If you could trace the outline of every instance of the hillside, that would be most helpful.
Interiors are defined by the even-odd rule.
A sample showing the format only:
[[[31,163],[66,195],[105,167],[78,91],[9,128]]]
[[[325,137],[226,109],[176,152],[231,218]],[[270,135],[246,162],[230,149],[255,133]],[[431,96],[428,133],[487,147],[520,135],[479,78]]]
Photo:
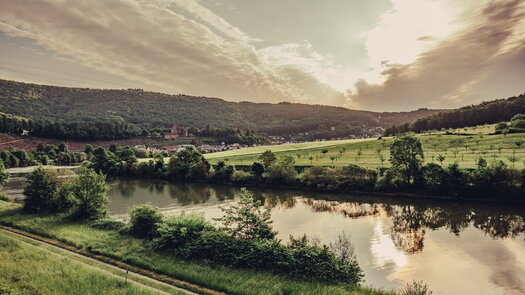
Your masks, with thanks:
[[[285,136],[308,132],[310,138],[347,136],[352,133],[358,135],[369,132],[371,127],[385,127],[414,121],[439,111],[424,109],[411,112],[401,112],[385,113],[351,110],[347,108],[290,103],[268,104],[270,103],[228,102],[218,98],[196,97],[185,95],[171,95],[160,93],[143,91],[139,89],[119,90],[59,87],[0,80],[0,108],[2,112],[32,119],[67,121],[122,120],[144,129],[167,128],[173,123],[189,127],[204,128],[208,126],[250,129],[270,135]]]
[[[385,134],[390,135],[398,133],[411,131],[418,132],[435,129],[436,130],[452,128],[461,128],[469,126],[474,126],[508,121],[514,116],[518,114],[525,113],[525,93],[518,96],[511,97],[506,99],[500,99],[481,103],[477,105],[473,105],[454,110],[445,111],[423,118],[418,119],[412,123],[407,123],[392,127],[386,130]]]

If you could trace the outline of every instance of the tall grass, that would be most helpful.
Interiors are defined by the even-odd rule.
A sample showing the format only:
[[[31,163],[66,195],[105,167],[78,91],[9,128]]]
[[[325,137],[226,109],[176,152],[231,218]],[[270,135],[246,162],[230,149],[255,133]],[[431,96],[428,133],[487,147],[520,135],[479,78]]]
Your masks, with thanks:
[[[123,280],[115,278],[65,258],[53,255],[47,251],[39,249],[0,234],[0,294],[55,294],[59,295],[82,294],[157,294],[151,291],[132,284],[125,284]]]

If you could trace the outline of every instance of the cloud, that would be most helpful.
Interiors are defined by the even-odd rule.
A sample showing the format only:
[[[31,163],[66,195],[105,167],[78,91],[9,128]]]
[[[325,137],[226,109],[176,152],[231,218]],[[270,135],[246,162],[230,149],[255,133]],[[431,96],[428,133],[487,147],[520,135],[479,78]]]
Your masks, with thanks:
[[[524,81],[525,77],[525,41],[523,29],[525,16],[525,2],[518,0],[511,1],[491,1],[485,5],[467,6],[460,18],[464,24],[457,26],[453,33],[431,38],[433,44],[427,48],[421,47],[407,56],[417,55],[413,62],[401,55],[396,57],[396,52],[404,47],[395,44],[395,39],[391,39],[391,45],[385,44],[385,58],[389,57],[388,49],[394,47],[392,58],[385,61],[380,75],[383,81],[372,83],[363,79],[357,81],[349,93],[348,105],[369,109],[384,110],[397,110],[418,107],[455,107],[478,102],[482,99],[492,99],[515,95],[525,91]],[[429,39],[428,32],[421,32],[426,35],[417,37],[424,40]]]
[[[69,56],[86,66],[167,89],[177,93],[222,97],[236,100],[249,99],[271,101],[296,101],[321,102],[332,100],[336,95],[340,104],[344,98],[341,93],[312,77],[311,73],[295,66],[274,65],[250,43],[255,40],[196,2],[189,0],[152,1],[114,0],[110,2],[103,0],[20,0],[14,1],[0,0],[0,30],[16,36],[34,39],[42,46],[60,54]]]

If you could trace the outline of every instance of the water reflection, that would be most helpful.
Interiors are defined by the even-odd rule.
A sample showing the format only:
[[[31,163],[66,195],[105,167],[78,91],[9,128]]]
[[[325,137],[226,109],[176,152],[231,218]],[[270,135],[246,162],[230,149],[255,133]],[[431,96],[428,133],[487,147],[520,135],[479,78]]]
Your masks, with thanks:
[[[279,232],[279,238],[285,242],[289,234],[298,235],[307,234],[327,243],[332,241],[343,231],[350,233],[360,265],[364,268],[367,283],[380,288],[393,288],[413,279],[427,281],[436,294],[522,294],[525,285],[525,248],[524,238],[525,226],[525,207],[520,205],[486,204],[424,199],[382,198],[375,196],[357,196],[346,194],[330,194],[289,190],[263,189],[250,189],[255,197],[272,210],[273,225]],[[150,203],[169,214],[183,210],[203,212],[206,218],[220,217],[221,211],[218,207],[235,201],[240,191],[238,187],[201,184],[168,183],[161,181],[111,179],[110,184],[110,210],[116,217],[124,217],[131,206],[141,203]],[[6,189],[13,191],[21,190],[22,177],[10,179]],[[469,273],[472,278],[465,278],[464,273]]]

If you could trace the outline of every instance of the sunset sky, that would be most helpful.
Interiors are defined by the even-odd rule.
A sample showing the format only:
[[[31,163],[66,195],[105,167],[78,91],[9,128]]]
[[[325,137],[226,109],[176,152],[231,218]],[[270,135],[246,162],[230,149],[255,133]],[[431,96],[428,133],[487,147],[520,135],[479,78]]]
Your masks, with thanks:
[[[461,0],[329,0],[229,0],[0,0],[0,78],[21,81],[57,85],[105,88],[135,88],[177,94],[217,97],[233,101],[275,102],[286,101],[333,105],[367,110],[390,111],[411,110],[423,107],[434,108],[451,108],[525,93],[525,1]]]

